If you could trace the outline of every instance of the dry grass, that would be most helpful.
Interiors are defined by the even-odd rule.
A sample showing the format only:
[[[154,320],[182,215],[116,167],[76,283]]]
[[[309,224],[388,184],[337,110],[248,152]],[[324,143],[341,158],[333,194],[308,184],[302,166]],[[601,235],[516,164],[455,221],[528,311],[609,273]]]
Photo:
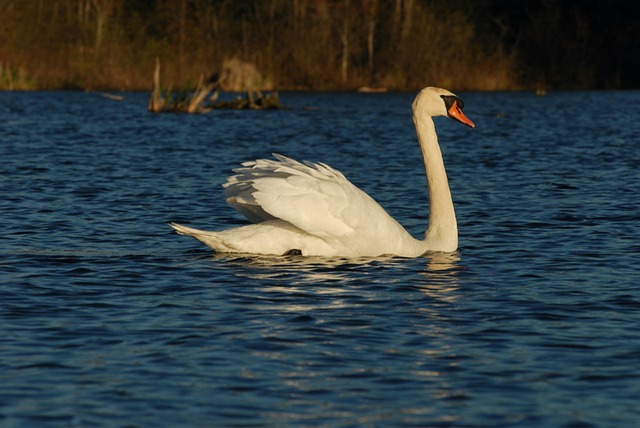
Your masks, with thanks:
[[[371,2],[351,0],[351,10],[343,7],[321,8],[322,2],[298,2],[306,5],[305,13],[293,13],[288,1],[255,2],[255,7],[245,10],[231,2],[213,7],[211,2],[192,0],[185,2],[169,2],[153,11],[132,9],[126,0],[114,0],[98,43],[96,37],[97,12],[85,1],[49,2],[23,0],[7,8],[3,21],[12,23],[0,29],[0,61],[12,64],[0,69],[0,89],[53,89],[57,88],[139,90],[150,90],[156,56],[160,57],[163,65],[163,80],[168,87],[184,87],[222,68],[224,59],[236,56],[256,66],[264,82],[280,89],[353,89],[363,86],[382,86],[399,90],[414,89],[427,85],[437,85],[458,89],[487,90],[519,88],[516,60],[502,52],[500,46],[479,45],[475,27],[461,11],[439,11],[426,8],[421,3],[404,0],[411,8],[411,14],[397,15],[399,26],[387,18],[398,12],[385,2],[378,3],[377,15],[366,16],[359,8]],[[376,26],[375,61],[368,57],[367,32],[372,18]],[[347,80],[340,71],[345,39],[349,41]],[[78,15],[79,3],[88,5],[85,15]],[[349,33],[347,39],[342,32],[346,27]],[[9,0],[0,0],[0,7]]]

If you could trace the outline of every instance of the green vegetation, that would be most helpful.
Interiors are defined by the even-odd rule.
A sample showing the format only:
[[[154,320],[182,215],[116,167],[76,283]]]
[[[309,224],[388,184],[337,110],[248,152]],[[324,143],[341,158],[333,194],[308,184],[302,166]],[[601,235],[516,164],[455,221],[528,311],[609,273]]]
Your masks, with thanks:
[[[429,84],[459,89],[493,90],[541,87],[557,88],[630,87],[637,84],[640,30],[635,20],[640,9],[634,1],[525,0],[521,1],[489,0],[0,0],[0,89],[96,89],[150,90],[157,56],[163,63],[163,80],[168,87],[181,87],[220,70],[226,59],[239,58],[260,70],[264,85],[281,89],[352,89],[364,86],[411,90]]]
[[[22,90],[33,89],[34,87],[33,83],[28,78],[26,72],[23,67],[17,69],[11,66],[11,64],[4,64],[0,62],[0,89],[17,90]]]

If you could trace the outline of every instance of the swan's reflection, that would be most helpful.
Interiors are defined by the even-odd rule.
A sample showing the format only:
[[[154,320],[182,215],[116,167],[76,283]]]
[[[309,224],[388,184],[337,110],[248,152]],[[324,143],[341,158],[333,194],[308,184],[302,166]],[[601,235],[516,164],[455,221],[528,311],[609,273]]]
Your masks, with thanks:
[[[461,263],[461,254],[457,251],[452,253],[436,253],[428,254],[429,259],[425,270],[421,272],[415,285],[424,293],[431,298],[449,302],[457,300],[460,296],[458,278],[464,267]]]
[[[277,256],[246,254],[214,253],[212,257],[217,260],[236,263],[241,263],[248,266],[263,267],[307,267],[311,266],[316,267],[339,267],[349,265],[355,265],[360,266],[378,262],[399,261],[405,259],[392,256],[365,257],[357,258],[330,257],[310,256]]]
[[[372,269],[381,269],[391,267],[395,264],[401,263],[402,259],[389,256],[354,258],[294,256],[269,256],[216,254],[213,258],[235,265],[240,265],[245,268],[234,273],[238,277],[259,280],[274,280],[282,286],[322,285],[330,287],[334,292],[336,287],[363,281],[363,277],[370,275]],[[317,293],[323,293],[320,288]]]
[[[235,277],[248,286],[242,290],[238,289],[238,293],[247,293],[255,296],[255,285],[259,285],[259,294],[257,298],[262,300],[265,306],[273,307],[273,303],[277,302],[278,309],[283,311],[306,312],[321,309],[354,307],[375,299],[375,294],[380,292],[379,286],[388,286],[389,279],[386,273],[388,268],[407,260],[391,257],[338,258],[293,256],[270,256],[215,254],[213,259],[223,262],[226,267],[232,269]]]
[[[432,253],[428,255],[429,259],[427,266],[428,271],[441,272],[445,271],[451,273],[454,277],[460,271],[461,267],[460,263],[461,259],[460,253],[457,251],[450,253]]]
[[[451,253],[429,253],[424,256],[427,260],[426,269],[423,263],[424,259],[408,259],[389,256],[354,258],[338,258],[291,256],[267,256],[215,254],[213,258],[235,267],[242,265],[242,269],[235,269],[234,275],[239,278],[257,280],[271,284],[275,287],[287,287],[293,290],[300,286],[316,286],[315,293],[329,292],[334,293],[351,288],[345,286],[362,284],[384,286],[403,285],[408,281],[425,293],[443,295],[458,288],[458,276],[464,269],[459,251]]]
[[[389,358],[408,359],[415,358],[416,364],[405,370],[412,378],[433,386],[432,399],[439,400],[459,394],[458,390],[450,386],[449,375],[460,362],[454,336],[456,331],[452,324],[449,311],[464,296],[459,287],[460,275],[465,270],[459,252],[451,253],[431,253],[417,259],[386,257],[352,259],[304,257],[300,256],[278,257],[239,255],[216,255],[217,264],[230,268],[243,285],[235,288],[229,303],[237,306],[237,312],[266,314],[263,327],[270,337],[282,340],[283,348],[252,350],[263,358],[286,359],[289,346],[293,348],[303,342],[318,344],[322,354],[339,360],[353,358],[350,342],[384,344],[379,351]],[[305,365],[294,365],[287,377],[290,384],[301,390],[307,389],[318,382]],[[288,317],[280,324],[273,327],[273,317],[284,314]],[[385,332],[398,331],[397,335],[385,336]],[[416,407],[417,413],[424,410]]]

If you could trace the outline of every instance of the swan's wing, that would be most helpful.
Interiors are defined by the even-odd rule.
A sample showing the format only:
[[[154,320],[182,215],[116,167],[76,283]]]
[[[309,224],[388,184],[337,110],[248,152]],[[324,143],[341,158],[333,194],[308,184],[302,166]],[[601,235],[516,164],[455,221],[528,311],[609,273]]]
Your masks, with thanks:
[[[284,220],[310,234],[323,238],[330,237],[337,238],[351,233],[369,223],[370,216],[385,216],[394,223],[396,222],[369,196],[351,183],[338,171],[322,163],[300,162],[274,153],[277,160],[262,159],[245,163],[242,168],[234,170],[236,175],[231,176],[223,186],[228,203],[252,221],[257,222],[273,219]]]

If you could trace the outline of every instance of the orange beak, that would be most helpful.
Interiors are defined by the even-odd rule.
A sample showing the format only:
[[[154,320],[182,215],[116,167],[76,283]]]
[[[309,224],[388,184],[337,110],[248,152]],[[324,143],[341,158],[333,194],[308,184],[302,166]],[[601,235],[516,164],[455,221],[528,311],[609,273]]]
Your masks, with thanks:
[[[455,100],[448,111],[448,114],[450,117],[455,119],[464,124],[470,126],[468,127],[474,128],[475,124],[467,117],[466,117],[462,111],[458,106],[456,101]]]

